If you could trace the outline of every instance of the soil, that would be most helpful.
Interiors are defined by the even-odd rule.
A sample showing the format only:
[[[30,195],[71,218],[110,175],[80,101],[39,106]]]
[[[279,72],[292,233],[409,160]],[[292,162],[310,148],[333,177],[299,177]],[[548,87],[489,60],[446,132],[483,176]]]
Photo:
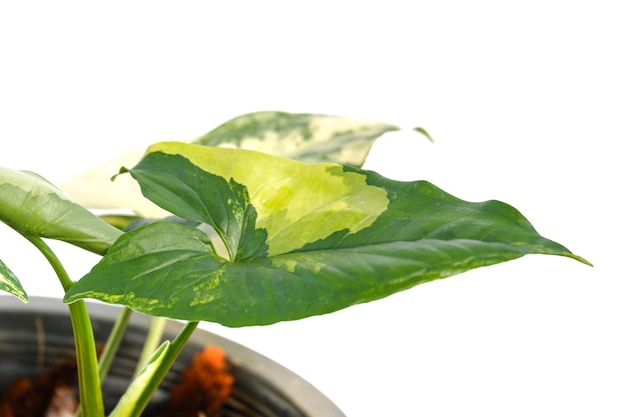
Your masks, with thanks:
[[[194,357],[191,363],[181,376],[180,381],[170,392],[168,405],[160,417],[219,417],[222,406],[231,393],[234,381],[224,350],[214,346],[208,346]],[[0,398],[0,417],[73,417],[78,407],[76,388],[76,359],[69,359],[58,363],[49,371],[35,379],[19,378],[13,381],[9,388]]]

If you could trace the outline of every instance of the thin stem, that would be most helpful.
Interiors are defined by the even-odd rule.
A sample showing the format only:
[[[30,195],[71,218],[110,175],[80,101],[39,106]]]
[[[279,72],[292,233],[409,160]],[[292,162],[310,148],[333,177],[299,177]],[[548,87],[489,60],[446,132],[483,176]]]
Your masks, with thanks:
[[[43,239],[37,236],[27,235],[22,235],[29,241],[41,252],[52,267],[56,274],[65,292],[66,292],[72,287],[74,283],[69,277],[63,266],[58,258],[51,249],[45,242]]]
[[[115,357],[117,351],[122,341],[130,318],[132,314],[132,310],[126,307],[124,307],[118,316],[104,347],[99,360],[99,374],[100,380],[104,380]]]
[[[162,317],[152,317],[149,329],[147,336],[134,373],[136,377],[149,360],[153,353],[161,343],[163,336],[164,330],[167,320]]]
[[[164,360],[163,365],[160,369],[159,383],[165,376],[173,364],[198,325],[198,321],[188,322],[170,344],[170,347]]]
[[[132,411],[127,409],[118,414],[117,406],[111,415],[122,415],[129,417],[139,417],[173,364],[187,342],[197,327],[198,322],[188,322],[169,345],[160,364],[148,382],[142,386],[140,394],[134,398]]]
[[[81,414],[96,417],[104,417],[104,408],[100,383],[96,350],[92,327],[86,306],[83,301],[77,301],[68,305],[75,341],[80,401]],[[24,235],[45,257],[56,273],[65,291],[71,287],[73,283],[60,261],[52,250],[40,237]]]

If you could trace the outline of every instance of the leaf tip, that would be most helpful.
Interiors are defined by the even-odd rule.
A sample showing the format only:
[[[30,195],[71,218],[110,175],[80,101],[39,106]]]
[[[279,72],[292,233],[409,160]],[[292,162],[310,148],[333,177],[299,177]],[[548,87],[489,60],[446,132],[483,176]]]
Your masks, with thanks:
[[[577,255],[573,255],[573,259],[574,259],[588,266],[593,267],[594,267],[593,263],[592,263],[586,259],[582,257]]]
[[[412,129],[421,134],[427,138],[431,143],[434,143],[434,141],[432,137],[424,128],[420,127],[416,127]]]
[[[113,175],[110,179],[112,182],[120,175],[131,172],[130,171],[130,170],[124,166],[121,166],[117,174]]]

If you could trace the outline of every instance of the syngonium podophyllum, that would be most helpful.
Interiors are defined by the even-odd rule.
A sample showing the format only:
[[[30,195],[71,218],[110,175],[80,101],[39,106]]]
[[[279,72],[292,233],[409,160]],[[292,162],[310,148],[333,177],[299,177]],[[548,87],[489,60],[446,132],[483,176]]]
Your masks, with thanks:
[[[134,200],[129,190],[109,189],[97,181],[111,176],[97,168],[75,179],[87,187],[73,188],[70,197],[36,174],[0,168],[0,218],[31,241],[49,261],[64,287],[77,341],[78,382],[83,415],[104,416],[99,382],[107,367],[99,368],[87,309],[81,299],[90,297],[127,306],[149,314],[190,320],[179,336],[157,349],[110,416],[138,416],[200,319],[236,326],[263,324],[326,313],[358,303],[377,299],[425,282],[534,253],[562,255],[588,263],[557,243],[541,237],[517,210],[501,202],[468,203],[443,192],[426,181],[396,182],[360,168],[373,141],[383,133],[398,129],[394,125],[321,115],[260,112],[239,116],[194,141],[202,146],[166,142],[152,146],[141,161],[122,178],[136,178],[145,196],[178,217],[181,222],[155,221],[124,234],[86,209],[91,196],[102,197],[115,208],[130,208],[137,212],[146,199]],[[75,284],[42,238],[59,239],[105,256],[89,273]],[[26,301],[27,297],[16,275],[0,260],[0,288]],[[209,146],[259,149],[281,157],[239,149],[224,149]],[[102,356],[111,359],[114,349],[105,349]],[[120,326],[111,339],[118,340]],[[309,165],[295,160],[311,163],[340,162]],[[414,129],[428,137],[424,129]],[[120,318],[128,317],[126,308]]]
[[[155,222],[126,233],[118,239],[99,263],[67,292],[65,302],[88,298],[121,304],[148,314],[195,321],[200,320],[214,321],[230,326],[259,325],[331,312],[355,304],[378,299],[422,283],[454,275],[471,269],[514,259],[529,254],[561,255],[586,262],[559,244],[541,236],[515,208],[500,202],[469,203],[449,195],[426,181],[400,182],[385,178],[374,172],[337,164],[308,164],[249,150],[217,148],[170,142],[152,145],[138,165],[126,171],[139,183],[145,196],[169,212],[199,225],[194,227],[173,222]],[[207,232],[207,225],[215,230],[226,250],[219,251]]]

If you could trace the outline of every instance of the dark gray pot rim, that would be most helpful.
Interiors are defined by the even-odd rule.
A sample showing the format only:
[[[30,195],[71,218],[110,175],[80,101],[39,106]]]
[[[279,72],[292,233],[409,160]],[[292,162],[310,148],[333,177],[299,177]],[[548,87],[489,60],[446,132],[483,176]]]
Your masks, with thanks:
[[[280,401],[285,401],[289,403],[289,408],[293,407],[299,411],[285,411],[285,415],[280,412],[272,415],[298,416],[345,417],[337,406],[311,384],[285,367],[258,353],[237,343],[203,329],[198,329],[193,334],[186,349],[190,351],[186,354],[188,357],[200,348],[209,344],[219,346],[225,351],[234,370],[247,376],[252,375],[252,379],[258,378],[263,388],[262,397],[278,395],[282,397]],[[25,304],[13,297],[2,295],[0,299],[0,328],[6,314],[31,314],[68,316],[67,307],[59,298],[37,297],[31,297],[29,303]],[[119,313],[120,307],[96,302],[88,302],[88,309],[93,321],[113,322]],[[132,315],[130,325],[144,329],[150,323],[150,317],[137,313]],[[176,334],[182,326],[178,321],[167,321],[165,332],[168,338]],[[0,344],[9,342],[0,339]],[[256,380],[248,384],[257,384]],[[268,389],[272,394],[267,394]]]

